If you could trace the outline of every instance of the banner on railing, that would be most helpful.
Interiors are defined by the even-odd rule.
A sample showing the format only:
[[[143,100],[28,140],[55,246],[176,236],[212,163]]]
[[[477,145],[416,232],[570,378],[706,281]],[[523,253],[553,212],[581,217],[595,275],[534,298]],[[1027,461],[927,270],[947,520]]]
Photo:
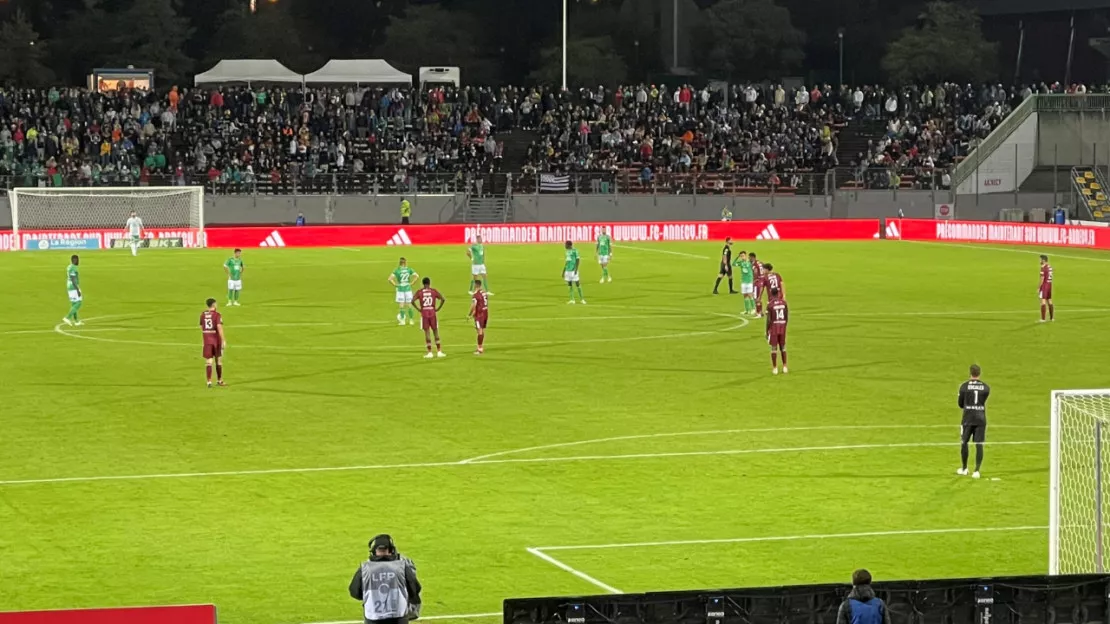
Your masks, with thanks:
[[[217,620],[215,605],[189,605],[179,606],[144,607],[38,611],[0,612],[0,624],[188,624],[215,624]]]
[[[938,221],[934,220],[903,219],[895,221],[901,225],[901,236],[902,240],[1021,245],[1031,245],[1102,249],[1110,249],[1110,230],[1099,227],[999,222]]]

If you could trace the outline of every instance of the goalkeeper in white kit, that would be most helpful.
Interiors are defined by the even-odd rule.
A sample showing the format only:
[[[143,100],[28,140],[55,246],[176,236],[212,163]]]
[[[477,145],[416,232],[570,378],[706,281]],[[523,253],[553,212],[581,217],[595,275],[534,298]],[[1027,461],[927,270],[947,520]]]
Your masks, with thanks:
[[[125,232],[129,238],[131,251],[133,256],[137,256],[137,251],[139,247],[143,232],[143,222],[137,215],[135,211],[132,211],[125,225]]]

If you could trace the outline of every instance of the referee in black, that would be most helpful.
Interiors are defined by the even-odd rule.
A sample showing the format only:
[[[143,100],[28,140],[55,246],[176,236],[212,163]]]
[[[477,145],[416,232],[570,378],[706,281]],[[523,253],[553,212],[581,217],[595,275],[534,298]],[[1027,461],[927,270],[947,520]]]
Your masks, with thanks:
[[[724,246],[722,250],[721,262],[718,276],[715,283],[712,294],[717,295],[719,286],[723,278],[727,276],[729,287],[729,294],[738,294],[734,288],[732,262],[732,252],[731,248],[732,242],[731,237],[726,237]]]
[[[961,436],[961,455],[962,467],[957,471],[958,475],[964,476],[968,474],[969,441],[974,441],[976,448],[976,458],[974,472],[970,475],[976,479],[980,478],[980,469],[982,464],[984,452],[983,446],[987,424],[986,417],[986,405],[990,392],[990,387],[980,379],[981,373],[980,366],[972,364],[969,370],[970,379],[960,386],[958,397],[958,404],[962,411]]]

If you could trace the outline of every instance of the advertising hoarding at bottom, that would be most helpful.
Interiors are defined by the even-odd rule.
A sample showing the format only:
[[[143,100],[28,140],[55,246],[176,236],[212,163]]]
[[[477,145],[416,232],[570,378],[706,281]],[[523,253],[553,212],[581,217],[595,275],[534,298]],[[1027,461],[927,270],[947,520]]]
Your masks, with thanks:
[[[216,624],[217,620],[215,605],[185,605],[183,606],[163,606],[87,609],[68,609],[60,610],[0,612],[0,624],[188,624]]]

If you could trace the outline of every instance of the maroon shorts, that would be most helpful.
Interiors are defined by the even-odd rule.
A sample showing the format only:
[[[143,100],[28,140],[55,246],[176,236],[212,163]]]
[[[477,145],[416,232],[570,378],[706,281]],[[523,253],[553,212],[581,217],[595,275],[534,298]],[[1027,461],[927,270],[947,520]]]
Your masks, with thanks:
[[[475,325],[476,329],[480,329],[484,330],[486,328],[488,321],[488,312],[484,313],[476,314],[474,318]]]
[[[768,342],[772,350],[778,349],[785,350],[786,346],[786,330],[778,330],[772,329],[768,334]]]
[[[438,330],[438,324],[437,317],[433,314],[431,315],[422,315],[421,324],[423,330]]]
[[[1039,293],[1040,299],[1052,299],[1052,284],[1048,284],[1046,285],[1042,285],[1039,289]]]
[[[203,358],[208,359],[217,358],[222,356],[222,347],[220,343],[216,341],[210,341],[206,340],[203,345]]]

